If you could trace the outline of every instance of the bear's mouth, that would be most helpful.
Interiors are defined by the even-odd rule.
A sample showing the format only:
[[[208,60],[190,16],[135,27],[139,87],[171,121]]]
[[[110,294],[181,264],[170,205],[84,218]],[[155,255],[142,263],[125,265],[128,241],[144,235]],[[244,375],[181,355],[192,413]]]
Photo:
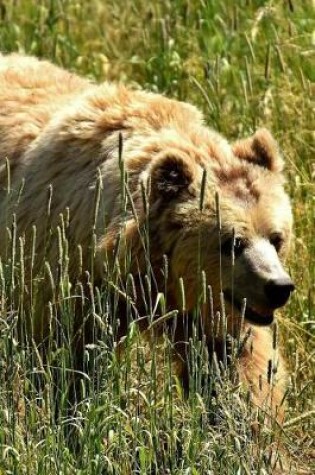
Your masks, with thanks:
[[[268,326],[272,324],[274,319],[274,314],[272,310],[268,309],[262,309],[256,306],[254,307],[246,303],[245,311],[244,315],[245,319],[251,323],[261,326]],[[234,295],[232,297],[232,292],[229,290],[224,291],[224,296],[226,300],[240,312],[242,312],[244,308],[243,302]]]

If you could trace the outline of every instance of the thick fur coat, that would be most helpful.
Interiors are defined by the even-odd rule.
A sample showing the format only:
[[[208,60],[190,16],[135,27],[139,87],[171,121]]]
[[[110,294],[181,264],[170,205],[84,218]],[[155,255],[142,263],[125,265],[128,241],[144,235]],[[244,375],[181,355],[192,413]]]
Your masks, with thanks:
[[[274,345],[271,328],[275,310],[284,305],[293,289],[293,284],[282,266],[289,247],[292,220],[289,200],[283,189],[282,161],[275,141],[267,130],[261,128],[253,136],[231,144],[219,134],[205,126],[201,113],[193,106],[154,94],[107,83],[97,85],[46,62],[34,58],[11,55],[0,57],[0,244],[2,260],[8,258],[8,233],[14,213],[17,232],[25,241],[26,268],[32,245],[31,240],[34,224],[37,231],[34,273],[38,273],[45,257],[55,274],[58,257],[57,238],[51,238],[48,248],[44,241],[47,231],[47,209],[51,230],[60,225],[60,215],[69,209],[69,225],[68,230],[70,279],[74,281],[90,266],[91,233],[94,237],[93,279],[97,284],[106,278],[106,265],[116,254],[120,260],[123,275],[126,252],[130,253],[130,271],[136,279],[148,273],[148,252],[156,291],[164,290],[163,264],[167,255],[169,274],[166,288],[167,310],[178,310],[187,316],[196,306],[200,306],[201,326],[212,352],[220,346],[222,337],[213,335],[215,320],[225,314],[226,332],[233,336],[246,335],[238,363],[239,379],[251,388],[254,404],[271,410],[281,420],[281,405],[286,377],[282,359]],[[212,299],[208,303],[200,298],[200,274],[212,290]],[[43,310],[34,325],[39,340],[48,330]],[[175,333],[175,351],[182,360],[185,354],[182,350],[183,332]],[[150,252],[146,247],[142,231],[145,225],[150,239]],[[82,265],[78,266],[78,249],[82,249]],[[181,289],[185,289],[185,302],[183,306]],[[137,302],[140,315],[143,310],[142,302]],[[117,255],[117,236],[121,236]],[[245,298],[246,308],[241,309]]]

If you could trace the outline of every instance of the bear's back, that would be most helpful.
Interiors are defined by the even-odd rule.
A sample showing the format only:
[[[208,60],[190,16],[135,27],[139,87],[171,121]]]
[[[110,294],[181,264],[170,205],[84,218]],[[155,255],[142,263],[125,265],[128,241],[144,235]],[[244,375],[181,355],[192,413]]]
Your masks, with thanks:
[[[4,160],[9,159],[11,168],[13,173],[17,161],[22,157],[30,143],[35,140],[54,114],[70,97],[80,92],[89,86],[89,82],[73,74],[63,70],[46,61],[41,61],[34,58],[13,54],[8,56],[0,55],[0,114],[1,148],[0,164],[1,162],[1,172],[5,166]]]

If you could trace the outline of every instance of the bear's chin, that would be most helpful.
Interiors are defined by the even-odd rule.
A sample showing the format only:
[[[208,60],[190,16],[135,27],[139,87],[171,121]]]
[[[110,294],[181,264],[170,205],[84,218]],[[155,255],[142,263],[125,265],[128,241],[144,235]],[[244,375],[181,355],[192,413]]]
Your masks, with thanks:
[[[247,304],[246,305],[244,317],[249,323],[260,326],[268,326],[272,324],[274,320],[274,314],[272,311],[269,313],[261,313],[252,307]],[[233,307],[237,309],[238,312],[243,312],[243,303],[234,296],[233,295],[233,299],[230,291],[225,291],[224,294],[225,298]]]
[[[255,325],[264,326],[268,326],[272,324],[274,320],[274,315],[273,313],[269,314],[265,314],[263,315],[258,313],[254,310],[251,308],[246,308],[245,313],[245,319],[250,323]]]

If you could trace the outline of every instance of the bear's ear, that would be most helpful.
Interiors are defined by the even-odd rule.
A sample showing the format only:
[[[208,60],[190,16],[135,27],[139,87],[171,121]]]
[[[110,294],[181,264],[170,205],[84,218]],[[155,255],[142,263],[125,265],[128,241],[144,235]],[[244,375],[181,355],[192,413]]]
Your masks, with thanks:
[[[241,159],[249,161],[275,172],[281,172],[283,169],[283,161],[281,157],[277,143],[269,131],[265,128],[261,128],[256,131],[254,135],[248,138],[240,140],[231,145],[234,154]]]
[[[150,194],[153,199],[162,196],[169,199],[177,197],[183,190],[187,189],[194,179],[195,173],[193,164],[188,162],[189,161],[181,157],[172,154],[157,158],[151,170],[150,176],[151,180],[151,190]]]

